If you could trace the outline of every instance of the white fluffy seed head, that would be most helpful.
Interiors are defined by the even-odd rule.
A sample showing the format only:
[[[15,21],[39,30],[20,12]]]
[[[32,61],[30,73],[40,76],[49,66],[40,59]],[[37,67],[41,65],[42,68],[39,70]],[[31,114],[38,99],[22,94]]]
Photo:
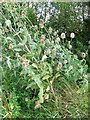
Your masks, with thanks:
[[[73,33],[71,33],[70,36],[71,38],[75,38],[75,34]]]
[[[10,27],[11,25],[11,21],[10,20],[6,20],[5,22],[6,26]]]
[[[86,55],[83,51],[81,54],[82,59],[83,58],[87,57],[86,56]]]
[[[65,33],[61,33],[61,38],[63,39],[67,38],[66,37]]]

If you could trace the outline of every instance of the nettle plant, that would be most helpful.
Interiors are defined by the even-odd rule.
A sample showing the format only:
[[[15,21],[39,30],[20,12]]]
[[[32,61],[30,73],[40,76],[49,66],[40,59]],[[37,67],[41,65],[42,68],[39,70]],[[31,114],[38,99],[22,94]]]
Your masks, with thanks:
[[[81,92],[81,93],[86,92],[87,88],[85,90],[83,86],[87,87],[88,83],[87,78],[87,67],[85,59],[85,53],[82,53],[82,55],[83,59],[81,60],[78,59],[77,55],[74,55],[71,51],[72,48],[71,41],[66,41],[66,37],[65,33],[61,33],[61,34],[60,38],[58,35],[56,30],[55,32],[51,27],[47,30],[45,27],[44,21],[41,19],[38,26],[36,25],[32,25],[30,21],[29,20],[30,24],[26,25],[26,19],[23,21],[16,21],[14,24],[17,26],[15,27],[12,26],[12,22],[8,19],[9,20],[5,19],[5,23],[0,30],[1,31],[2,47],[2,53],[3,53],[2,57],[3,75],[4,80],[2,83],[3,88],[6,81],[8,81],[9,88],[5,88],[8,90],[12,90],[15,86],[17,90],[21,89],[26,90],[33,90],[37,93],[35,101],[35,109],[41,107],[41,102],[42,104],[45,100],[49,99],[49,94],[50,90],[54,95],[53,88],[53,84],[55,80],[64,79],[70,82],[70,84],[75,83],[75,84],[80,80],[82,81]],[[71,33],[70,37],[72,41],[75,36],[75,33]],[[28,97],[24,99],[27,102],[32,99],[33,99],[33,96],[30,100]],[[14,76],[13,78],[11,77]],[[16,77],[16,82],[15,80]],[[18,88],[16,87],[19,86]]]

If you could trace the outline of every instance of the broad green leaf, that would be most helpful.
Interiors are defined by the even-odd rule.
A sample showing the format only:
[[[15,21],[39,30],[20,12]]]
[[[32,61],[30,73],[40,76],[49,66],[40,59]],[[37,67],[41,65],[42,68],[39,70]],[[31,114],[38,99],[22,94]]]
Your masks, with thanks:
[[[36,83],[40,89],[40,87],[42,87],[41,83],[42,85],[42,83],[39,76],[38,75],[34,75],[33,78]]]
[[[43,88],[42,83],[40,79],[40,76],[39,75],[35,75],[34,77],[33,75],[33,78],[35,82],[38,86],[40,89],[40,91],[38,95],[40,100],[40,103],[43,103]]]

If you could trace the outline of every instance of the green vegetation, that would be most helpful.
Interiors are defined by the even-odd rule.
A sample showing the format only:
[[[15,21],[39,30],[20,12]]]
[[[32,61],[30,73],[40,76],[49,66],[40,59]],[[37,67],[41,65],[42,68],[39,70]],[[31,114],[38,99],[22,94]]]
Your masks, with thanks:
[[[88,8],[88,4],[78,3],[52,3],[49,5],[47,3],[27,3],[25,6],[21,3],[0,3],[0,37],[1,41],[0,52],[0,65],[1,63],[0,70],[0,76],[2,79],[0,89],[0,117],[3,118],[79,118],[88,118],[88,94],[89,96],[88,86],[89,82],[88,81],[90,77],[89,69],[89,51],[90,43],[84,40],[89,39],[89,38],[83,29],[86,25],[80,21],[78,24],[77,17],[81,15],[76,14],[76,10],[73,9],[77,7],[79,9],[80,6],[85,8],[85,4]],[[41,5],[44,15],[40,13],[39,14]],[[50,18],[46,21],[47,13],[49,13]],[[33,5],[29,8],[29,4]],[[65,14],[69,11],[68,17],[67,14]],[[73,10],[73,16],[71,14]],[[50,13],[51,9],[53,12]]]

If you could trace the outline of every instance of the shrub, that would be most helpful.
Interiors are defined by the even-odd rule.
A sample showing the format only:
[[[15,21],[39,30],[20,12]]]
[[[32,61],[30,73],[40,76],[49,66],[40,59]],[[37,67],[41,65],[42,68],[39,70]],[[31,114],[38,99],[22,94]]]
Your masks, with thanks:
[[[44,22],[40,23],[39,26],[33,25],[33,24],[27,27],[28,26],[24,23],[28,21],[27,20],[27,19],[22,20],[22,16],[20,19],[20,24],[17,24],[17,26],[15,29],[16,21],[12,27],[12,23],[7,17],[7,21],[5,18],[5,24],[1,23],[2,27],[1,31],[2,31],[1,35],[2,43],[2,54],[3,52],[2,61],[2,77],[3,79],[2,84],[2,88],[3,92],[6,97],[2,98],[4,108],[6,107],[5,102],[8,107],[6,110],[6,116],[12,117],[10,116],[16,117],[19,115],[18,111],[20,111],[20,106],[24,108],[26,104],[28,108],[34,105],[35,109],[39,108],[44,101],[48,99],[49,99],[49,95],[51,91],[54,97],[55,97],[54,89],[53,88],[53,84],[57,81],[64,80],[69,82],[69,84],[74,86],[74,88],[75,88],[79,80],[80,91],[79,89],[80,94],[86,93],[88,88],[87,73],[87,67],[85,59],[79,60],[78,57],[71,52],[72,47],[69,41],[64,42],[66,38],[64,36],[64,39],[59,37],[57,33],[53,34],[55,32],[53,29],[51,33],[44,25]],[[60,85],[61,86],[63,86],[62,81]]]

